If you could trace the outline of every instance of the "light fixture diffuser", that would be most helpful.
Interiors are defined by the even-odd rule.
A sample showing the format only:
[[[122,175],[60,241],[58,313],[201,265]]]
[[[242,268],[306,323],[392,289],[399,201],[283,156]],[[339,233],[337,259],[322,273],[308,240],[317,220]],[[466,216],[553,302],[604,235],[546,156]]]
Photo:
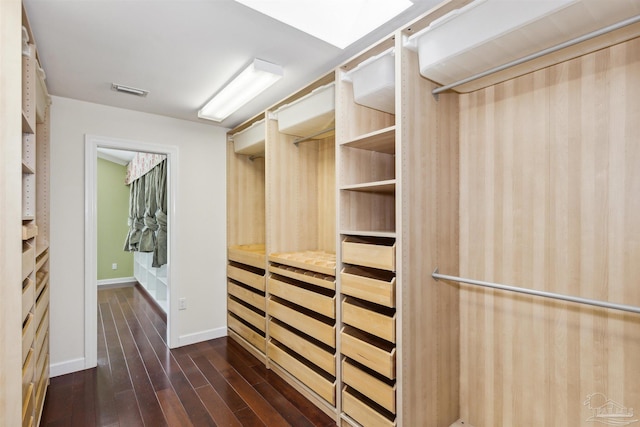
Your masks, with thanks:
[[[236,0],[237,2],[300,30],[337,47],[343,49],[373,31],[414,4],[408,0]]]
[[[281,66],[258,59],[254,59],[254,61],[232,80],[222,89],[198,111],[198,117],[218,122],[222,121],[276,82],[283,76],[283,70]]]

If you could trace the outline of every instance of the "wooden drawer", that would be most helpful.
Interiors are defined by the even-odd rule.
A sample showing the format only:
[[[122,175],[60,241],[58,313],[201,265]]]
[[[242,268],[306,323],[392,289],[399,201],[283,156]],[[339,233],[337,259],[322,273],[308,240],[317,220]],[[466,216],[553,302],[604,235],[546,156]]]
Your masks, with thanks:
[[[268,292],[281,298],[321,314],[330,318],[335,319],[336,303],[336,299],[334,295],[331,296],[317,292],[311,287],[299,282],[297,283],[289,279],[271,276],[268,280]],[[315,288],[320,290],[324,288]]]
[[[41,375],[39,381],[37,385],[35,397],[36,398],[35,403],[36,418],[39,419],[43,409],[44,401],[46,394],[47,387],[49,383],[49,374],[48,367],[49,359],[48,355],[45,359],[44,368],[40,375]]]
[[[361,425],[369,427],[393,427],[396,425],[395,421],[392,421],[359,399],[347,389],[344,389],[342,395],[342,410]]]
[[[26,396],[30,388],[34,381],[35,368],[36,362],[34,353],[33,349],[30,349],[27,356],[22,369],[22,392],[23,402],[28,397]]]
[[[37,256],[36,261],[36,270],[40,270],[49,258],[49,251],[45,250]]]
[[[28,277],[23,281],[22,306],[22,320],[24,321],[26,317],[32,309],[35,302],[35,282]]]
[[[396,349],[387,342],[382,340],[376,339],[353,328],[345,327],[341,333],[342,346],[341,347],[342,354],[381,374],[390,379],[395,379],[395,357]]]
[[[240,267],[236,265],[230,264],[227,267],[227,276],[230,278],[263,292],[265,291],[265,278],[264,273],[260,274]]]
[[[263,332],[265,332],[266,322],[264,315],[257,313],[245,306],[236,301],[231,298],[227,298],[227,305],[228,311],[233,313],[245,321],[258,329]]]
[[[23,402],[22,415],[23,423],[23,427],[27,426],[32,425],[33,421],[32,422],[33,414],[33,410],[35,398],[34,393],[34,385],[35,384],[31,383],[28,388],[27,395],[26,393],[27,398]]]
[[[49,272],[47,271],[41,271],[43,270],[36,272],[36,294],[39,294],[42,290],[48,283],[49,279]]]
[[[396,319],[395,310],[366,304],[352,298],[345,298],[342,303],[342,321],[349,325],[370,333],[388,341],[395,343],[395,327]]]
[[[342,261],[348,264],[352,264],[391,271],[395,271],[395,240],[384,238],[369,238],[349,236],[342,241]]]
[[[268,357],[277,364],[296,378],[329,403],[334,406],[336,402],[335,394],[336,380],[331,380],[320,374],[272,342],[268,343]]]
[[[265,295],[253,291],[237,284],[229,281],[228,284],[228,293],[245,302],[257,308],[262,311],[265,311],[266,307],[266,299]]]
[[[335,277],[336,254],[323,251],[302,251],[300,252],[276,253],[269,254],[269,261],[279,264],[301,269],[315,272],[326,275]]]
[[[273,319],[269,321],[269,334],[271,338],[276,340],[331,375],[336,376],[336,363],[335,354],[329,352],[281,325]]]
[[[266,353],[266,340],[264,336],[254,330],[232,314],[228,314],[228,327],[231,329],[264,354]]]
[[[250,245],[236,245],[228,247],[228,259],[240,263],[248,265],[261,269],[266,269],[266,259],[265,244],[252,244]]]
[[[35,333],[35,326],[34,315],[30,313],[27,317],[23,326],[22,337],[22,354],[23,358],[22,361],[24,365],[26,359],[30,349],[31,349],[33,344]]]
[[[277,300],[270,298],[268,302],[268,309],[269,315],[274,317],[286,324],[291,325],[298,330],[328,345],[334,349],[336,345],[336,332],[335,325],[330,325],[318,319],[303,313]]]
[[[49,355],[48,351],[43,351],[38,357],[35,369],[35,384],[39,383],[41,378],[46,374],[48,374],[48,365]],[[44,344],[48,349],[49,344],[48,335],[46,335],[46,339]]]
[[[388,307],[395,307],[395,295],[396,279],[394,273],[367,269],[355,266],[346,266],[341,273],[341,289],[342,293],[348,295]]]
[[[335,290],[335,277],[307,270],[300,269],[295,267],[277,264],[271,264],[268,270],[272,273],[291,278],[325,288]]]
[[[396,384],[390,385],[386,382],[381,380],[359,368],[345,360],[342,364],[342,380],[344,382],[386,409],[395,414],[396,412]]]
[[[34,270],[35,266],[35,250],[33,246],[23,241],[22,256],[22,281]]]
[[[35,312],[36,316],[35,320],[37,325],[39,325],[41,320],[42,320],[45,312],[49,306],[49,286],[45,286],[44,291],[43,289],[36,301],[36,308]]]
[[[36,224],[30,223],[28,224],[23,224],[22,227],[22,240],[26,240],[30,239],[34,237],[38,234],[38,228]]]
[[[36,331],[35,341],[34,348],[36,350],[36,354],[40,354],[42,349],[46,347],[43,347],[45,337],[49,336],[48,335],[49,329],[49,319],[48,312],[46,312],[44,317],[41,322]]]

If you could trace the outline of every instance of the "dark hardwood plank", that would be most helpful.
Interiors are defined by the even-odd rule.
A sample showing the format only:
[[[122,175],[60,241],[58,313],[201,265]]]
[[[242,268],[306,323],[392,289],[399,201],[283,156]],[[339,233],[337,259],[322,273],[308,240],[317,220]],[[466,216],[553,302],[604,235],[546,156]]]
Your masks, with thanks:
[[[172,389],[165,389],[157,392],[158,398],[161,404],[167,420],[168,424],[172,426],[193,427],[193,425],[180,401],[178,397]]]
[[[210,384],[206,385],[195,390],[211,416],[219,426],[232,427],[241,427],[242,425],[221,397],[217,393]]]
[[[46,399],[41,423],[43,427],[99,426],[104,427],[172,426],[285,427],[331,426],[336,424],[288,384],[265,368],[264,364],[231,339],[226,337],[171,350],[166,346],[166,324],[134,287],[98,290],[98,364],[96,368],[52,378]]]

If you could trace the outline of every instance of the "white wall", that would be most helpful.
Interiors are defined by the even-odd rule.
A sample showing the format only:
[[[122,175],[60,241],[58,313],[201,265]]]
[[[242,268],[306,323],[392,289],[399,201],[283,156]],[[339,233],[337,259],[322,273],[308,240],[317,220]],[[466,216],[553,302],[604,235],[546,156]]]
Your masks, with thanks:
[[[57,97],[53,97],[51,109],[51,253],[50,263],[51,297],[50,313],[51,317],[50,336],[52,376],[84,368],[84,231],[85,203],[84,198],[85,134],[163,145],[178,146],[178,165],[172,164],[172,170],[178,173],[176,216],[178,223],[174,224],[178,236],[174,244],[171,262],[176,274],[174,278],[180,289],[179,297],[187,298],[188,310],[178,312],[177,319],[179,342],[186,343],[226,334],[226,148],[224,128]]]

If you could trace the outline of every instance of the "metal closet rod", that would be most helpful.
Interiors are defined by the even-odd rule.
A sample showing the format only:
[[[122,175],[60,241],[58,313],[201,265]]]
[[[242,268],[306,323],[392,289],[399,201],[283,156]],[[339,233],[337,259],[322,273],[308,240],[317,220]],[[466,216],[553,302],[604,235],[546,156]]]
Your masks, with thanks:
[[[297,146],[299,143],[307,141],[325,133],[335,130],[335,127],[331,127],[326,129],[325,129],[315,133],[309,136],[294,140],[293,144],[294,143]]]
[[[506,69],[543,56],[588,40],[638,22],[640,22],[640,15],[630,18],[584,35],[548,48],[538,52],[493,68],[458,81],[435,89],[431,93],[435,95],[453,88]]]
[[[443,280],[458,282],[485,287],[502,290],[548,298],[553,299],[566,301],[600,307],[610,309],[623,311],[640,314],[640,307],[614,303],[603,301],[578,297],[555,293],[530,289],[495,283],[447,275],[440,274],[437,267],[431,275],[436,281]]]

